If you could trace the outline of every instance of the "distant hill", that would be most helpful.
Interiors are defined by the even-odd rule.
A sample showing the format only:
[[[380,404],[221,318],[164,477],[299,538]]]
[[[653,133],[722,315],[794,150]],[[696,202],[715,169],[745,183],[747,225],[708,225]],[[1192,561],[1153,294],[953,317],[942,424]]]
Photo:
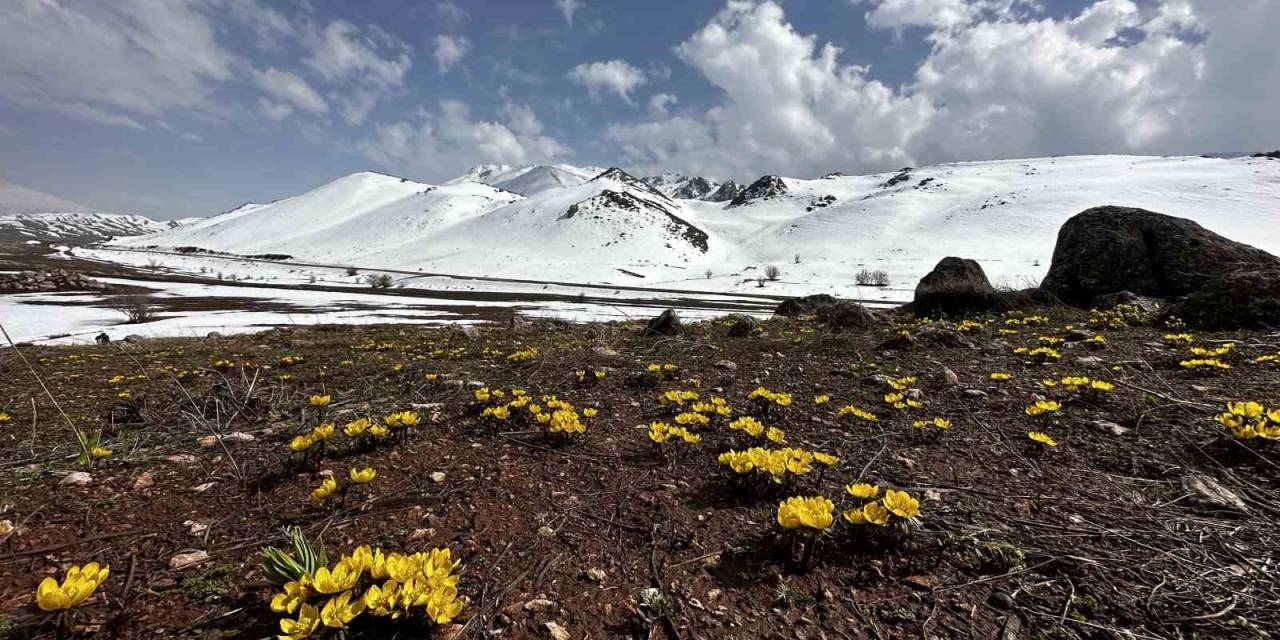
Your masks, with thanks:
[[[83,242],[102,240],[109,238],[154,233],[179,226],[186,221],[160,222],[144,216],[100,212],[79,203],[0,180],[0,241],[50,241]]]

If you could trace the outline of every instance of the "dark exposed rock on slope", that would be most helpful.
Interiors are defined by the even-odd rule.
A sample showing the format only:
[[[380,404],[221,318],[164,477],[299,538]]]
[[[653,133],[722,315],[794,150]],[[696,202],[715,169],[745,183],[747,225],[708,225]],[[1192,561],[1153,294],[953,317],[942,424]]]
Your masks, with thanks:
[[[777,176],[767,175],[758,179],[734,197],[729,206],[733,207],[740,206],[763,199],[775,197],[787,193],[788,189],[783,179]]]
[[[1126,290],[1139,295],[1161,298],[1173,298],[1197,291],[1207,282],[1237,269],[1278,264],[1276,257],[1253,247],[1224,238],[1189,220],[1135,208],[1104,206],[1086,210],[1065,222],[1059,232],[1050,268],[1041,286],[1071,304],[1088,307],[1096,296]]]

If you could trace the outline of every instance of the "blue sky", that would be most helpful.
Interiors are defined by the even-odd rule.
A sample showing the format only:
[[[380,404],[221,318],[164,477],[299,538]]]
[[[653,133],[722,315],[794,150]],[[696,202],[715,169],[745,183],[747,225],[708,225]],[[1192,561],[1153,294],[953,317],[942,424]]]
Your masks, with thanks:
[[[907,164],[1068,153],[1198,153],[1280,146],[1280,74],[1267,61],[1277,59],[1280,3],[1272,0],[935,0],[685,0],[680,2],[579,0],[278,0],[11,0],[0,5],[0,178],[107,210],[144,213],[162,218],[209,214],[241,204],[294,195],[351,171],[374,169],[425,181],[445,180],[480,162],[620,165],[639,173],[677,171],[745,181],[767,172],[793,176],[882,171]]]

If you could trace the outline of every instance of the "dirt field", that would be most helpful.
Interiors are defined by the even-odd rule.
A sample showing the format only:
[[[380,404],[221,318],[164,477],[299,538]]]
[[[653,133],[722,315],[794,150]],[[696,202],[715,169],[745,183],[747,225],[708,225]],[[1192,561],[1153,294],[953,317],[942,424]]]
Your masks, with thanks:
[[[573,638],[1263,638],[1279,629],[1280,452],[1266,439],[1236,440],[1214,418],[1230,400],[1280,407],[1277,363],[1256,360],[1280,352],[1277,334],[1195,334],[1190,345],[1163,338],[1184,330],[1056,310],[1043,319],[991,316],[961,326],[891,317],[875,330],[833,334],[811,320],[770,320],[753,336],[729,338],[725,322],[696,324],[677,337],[645,337],[637,324],[580,325],[546,322],[466,330],[399,326],[298,328],[247,336],[0,351],[0,518],[15,529],[0,535],[0,637],[53,637],[60,621],[33,606],[36,585],[74,563],[110,563],[111,575],[62,630],[97,637],[265,637],[280,631],[258,555],[289,524],[322,541],[332,559],[364,543],[404,553],[446,546],[461,562],[458,590],[466,606],[450,624],[432,628],[422,617],[397,622],[357,620],[347,637],[546,638],[564,630]],[[718,455],[732,448],[783,446],[727,426],[747,414],[785,433],[786,446],[831,454],[840,461],[776,483],[720,465]],[[688,426],[702,441],[652,443],[649,423],[677,421],[658,396],[677,389],[724,399],[733,413]],[[840,513],[863,504],[844,489],[854,481],[903,490],[919,500],[919,516],[884,526],[850,524]],[[582,414],[582,435],[553,434],[521,407],[503,421],[481,413],[516,398],[515,388],[542,405],[553,394]],[[819,534],[792,533],[778,526],[777,505],[788,496],[816,496],[835,502],[834,525]],[[373,445],[342,434],[345,423],[407,410],[418,412],[421,424]],[[348,468],[376,468],[377,479],[315,505],[310,496],[327,471],[346,486]],[[323,420],[338,427],[314,465],[288,445]],[[72,426],[100,437],[112,454],[83,469]],[[1187,370],[1192,348],[1219,349],[1228,340],[1237,345],[1219,357],[1230,369]],[[1211,504],[1195,490],[1199,474],[1240,501],[1235,507]],[[1079,375],[1113,384],[1111,390],[1070,391],[1060,378]],[[788,406],[748,398],[759,386],[792,395]],[[174,556],[206,551],[198,565],[173,569]],[[1017,347],[1053,349],[1062,357],[1044,362]],[[1058,401],[1059,409],[1028,416],[1037,400]],[[875,422],[839,412],[847,404],[868,411]],[[950,422],[949,429],[913,426],[936,417]],[[1033,442],[1028,431],[1046,432],[1058,445]],[[83,486],[65,483],[78,470],[92,475]],[[311,395],[331,395],[329,407],[312,407]],[[515,362],[511,354],[531,348],[537,353]]]

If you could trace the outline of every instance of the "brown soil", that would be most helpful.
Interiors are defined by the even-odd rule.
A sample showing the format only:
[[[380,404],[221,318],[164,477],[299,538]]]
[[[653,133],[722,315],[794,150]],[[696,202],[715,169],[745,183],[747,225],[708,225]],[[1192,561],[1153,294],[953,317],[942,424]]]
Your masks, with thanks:
[[[18,529],[0,542],[0,636],[52,636],[55,625],[31,605],[36,583],[72,563],[109,562],[113,575],[75,617],[76,633],[115,637],[264,637],[277,631],[256,554],[290,523],[322,537],[332,556],[362,543],[409,551],[445,545],[463,559],[460,591],[469,601],[455,627],[432,631],[435,637],[549,638],[545,623],[556,622],[577,638],[1076,638],[1253,637],[1280,627],[1276,566],[1280,484],[1277,449],[1228,439],[1212,418],[1229,399],[1277,404],[1276,369],[1252,359],[1279,351],[1274,334],[1201,334],[1196,344],[1238,339],[1233,369],[1209,376],[1180,369],[1188,348],[1160,345],[1164,327],[1105,328],[1106,347],[1061,346],[1061,362],[1033,365],[1011,350],[1085,324],[1083,313],[1055,312],[1049,323],[1000,336],[1003,318],[967,337],[975,346],[925,347],[925,330],[902,321],[862,332],[831,334],[809,320],[770,320],[758,337],[727,338],[722,323],[696,324],[681,337],[644,338],[638,324],[485,326],[470,338],[460,330],[401,326],[303,328],[221,339],[180,339],[76,348],[20,348],[67,417],[66,421],[14,349],[0,350],[0,409],[12,418],[0,426],[0,518]],[[704,429],[700,445],[669,444],[665,460],[646,437],[647,423],[670,416],[655,400],[662,390],[691,388],[726,398],[739,415],[752,411],[747,395],[758,385],[794,394],[794,403],[765,421],[784,430],[789,444],[839,455],[837,468],[770,491],[744,491],[715,458],[736,442],[722,418]],[[339,423],[416,407],[424,422],[406,443],[360,450],[339,436],[319,467],[343,477],[350,466],[374,466],[379,478],[329,509],[309,503],[318,476],[289,462],[287,442],[317,417],[305,398],[321,392],[333,395],[328,417]],[[839,519],[820,539],[807,569],[787,560],[788,542],[775,520],[777,501],[789,495],[825,495],[846,509],[856,503],[842,488],[857,479],[905,489],[922,500],[917,522],[872,535]],[[479,415],[468,380],[558,397],[599,411],[583,437],[563,443],[530,423],[492,429]],[[115,455],[95,466],[86,488],[59,484],[76,466],[77,446],[65,421],[102,435]],[[1209,475],[1245,500],[1248,514],[1208,510],[1189,498],[1179,480],[1192,472]],[[1039,381],[1071,373],[1116,382],[1116,391],[1097,400],[1070,399]],[[887,407],[880,375],[917,377],[925,407],[905,414]],[[1064,410],[1050,418],[1030,418],[1022,411],[1038,397],[1061,398]],[[209,552],[200,568],[170,571],[170,557],[196,548]],[[877,346],[903,329],[923,336],[912,350],[884,351]],[[952,429],[927,437],[911,427],[914,418],[950,418]],[[252,441],[202,447],[197,440],[212,433],[249,432]],[[646,588],[660,588],[669,603],[666,617],[639,604]],[[875,424],[834,414],[848,402],[879,414]],[[1032,428],[1049,432],[1060,445],[1043,451],[1025,436]],[[657,381],[644,366],[670,362],[679,367],[672,379]],[[574,371],[605,367],[604,381],[580,385]],[[511,364],[506,355],[532,345],[541,351],[531,362]],[[1109,420],[1129,430],[1118,436],[1091,426]],[[958,386],[935,379],[944,366],[958,374]],[[540,597],[555,604],[528,612],[525,603]],[[153,487],[133,489],[144,472],[155,478]],[[302,355],[302,364],[280,366],[284,355]],[[989,379],[995,370],[1013,374],[1005,383]],[[238,363],[229,370],[211,366],[221,358]],[[193,537],[188,520],[209,528]]]

